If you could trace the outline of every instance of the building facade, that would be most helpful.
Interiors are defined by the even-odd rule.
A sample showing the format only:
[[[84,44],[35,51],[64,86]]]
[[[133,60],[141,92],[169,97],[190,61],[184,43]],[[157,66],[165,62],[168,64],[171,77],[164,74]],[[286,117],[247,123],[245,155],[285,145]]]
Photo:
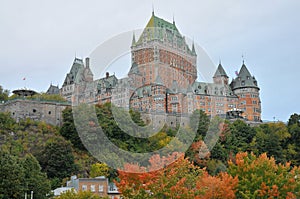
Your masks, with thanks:
[[[209,116],[218,116],[231,119],[236,117],[244,119],[251,122],[261,122],[261,111],[260,90],[256,79],[251,74],[243,61],[240,71],[235,78],[230,82],[228,76],[220,62],[213,77],[213,83],[197,82],[197,56],[194,44],[190,47],[176,26],[174,21],[170,23],[154,15],[154,11],[150,19],[138,40],[133,33],[131,49],[131,65],[127,78],[118,79],[115,75],[107,73],[104,78],[93,80],[93,74],[89,67],[89,58],[86,58],[86,64],[84,65],[81,59],[75,58],[70,73],[68,73],[61,89],[61,93],[67,100],[79,103],[99,103],[112,102],[114,105],[128,109],[133,109],[149,116],[155,114],[166,115],[172,118],[182,116],[188,116],[198,109],[202,110]]]
[[[77,192],[84,191],[89,191],[96,195],[100,196],[101,197],[108,197],[111,199],[120,199],[120,193],[114,183],[109,183],[108,179],[104,176],[100,176],[95,178],[77,178],[77,176],[71,176],[71,177],[70,181],[67,181],[67,186],[65,187],[74,188]]]

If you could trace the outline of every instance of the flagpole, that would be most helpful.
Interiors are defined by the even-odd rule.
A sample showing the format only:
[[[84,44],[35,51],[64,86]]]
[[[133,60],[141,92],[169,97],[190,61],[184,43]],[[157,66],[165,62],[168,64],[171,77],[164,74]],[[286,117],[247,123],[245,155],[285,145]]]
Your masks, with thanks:
[[[26,89],[26,77],[23,78],[24,84],[24,89]]]

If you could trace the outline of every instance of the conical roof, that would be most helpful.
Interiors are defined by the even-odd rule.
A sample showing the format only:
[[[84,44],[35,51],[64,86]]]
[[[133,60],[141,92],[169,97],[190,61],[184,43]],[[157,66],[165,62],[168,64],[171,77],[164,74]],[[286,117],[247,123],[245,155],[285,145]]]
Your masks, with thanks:
[[[239,72],[237,77],[232,81],[231,86],[232,90],[234,90],[240,88],[246,88],[250,87],[251,88],[255,88],[259,89],[257,82],[254,76],[251,75],[251,74],[244,63],[243,64]]]
[[[228,77],[224,69],[221,64],[220,62],[215,73],[213,77],[219,77],[223,76],[228,78]]]

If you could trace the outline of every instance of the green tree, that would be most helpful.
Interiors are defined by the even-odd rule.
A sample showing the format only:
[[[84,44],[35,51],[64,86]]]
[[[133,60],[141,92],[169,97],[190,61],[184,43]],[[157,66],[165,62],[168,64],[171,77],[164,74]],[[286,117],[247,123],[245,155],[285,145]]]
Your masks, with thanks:
[[[63,120],[63,124],[61,128],[60,129],[60,134],[72,143],[74,147],[80,150],[86,150],[79,136],[75,126],[74,121],[72,110],[70,107],[63,110],[62,114]]]
[[[287,151],[288,151],[287,156],[288,156],[287,158],[293,163],[291,164],[298,165],[299,167],[300,163],[300,115],[295,113],[296,114],[291,115],[289,119],[287,127],[288,127],[288,130],[291,136],[289,140],[288,139],[287,148],[288,148]]]
[[[255,139],[256,137],[256,147],[259,154],[265,153],[266,152],[269,156],[273,156],[278,162],[282,162],[286,161],[284,156],[283,149],[284,149],[286,144],[286,140],[290,137],[290,135],[287,128],[285,124],[281,122],[277,122],[279,123],[273,123],[263,124],[256,128],[257,133],[256,134]]]
[[[33,191],[35,199],[43,199],[47,198],[46,195],[50,193],[51,188],[50,186],[50,182],[47,178],[46,174],[41,172],[41,168],[39,164],[39,163],[33,155],[29,154],[27,154],[24,158],[22,162],[23,167],[25,176],[24,176],[26,183],[26,189],[28,193],[28,194],[32,191]]]
[[[208,130],[209,124],[210,124],[210,120],[206,113],[204,111],[200,110],[195,110],[192,115],[190,124],[192,129],[197,129],[197,135],[195,139],[197,142],[200,139],[205,137]]]
[[[95,178],[93,177],[102,176],[108,177],[110,168],[106,165],[108,164],[102,163],[94,163],[96,164],[92,164],[90,170],[90,177]]]
[[[238,177],[239,180],[238,185],[238,189],[236,193],[236,198],[243,199],[270,198],[300,198],[300,181],[299,177],[300,173],[300,169],[297,167],[291,168],[290,163],[282,164],[276,164],[275,159],[273,158],[268,158],[266,154],[262,154],[258,157],[253,154],[254,153],[249,154],[247,152],[243,153],[239,153],[236,155],[235,162],[230,161],[229,164],[228,173],[234,177]]]
[[[21,198],[24,194],[26,189],[24,179],[24,169],[21,164],[18,157],[12,155],[7,152],[3,151],[0,151],[0,199],[17,199]]]
[[[229,139],[231,139],[231,143],[227,143],[227,145],[232,145],[231,148],[231,149],[235,150],[232,152],[235,154],[240,151],[248,151],[250,150],[249,145],[252,141],[253,138],[256,134],[255,128],[251,127],[243,121],[241,120],[237,120],[230,125],[231,136],[234,136]]]
[[[0,112],[0,132],[6,133],[8,131],[12,131],[14,127],[15,123],[15,121],[10,115],[10,113],[6,113]]]
[[[60,185],[61,184],[54,184],[60,182],[61,182],[62,179],[71,175],[76,171],[77,167],[74,161],[74,157],[72,151],[71,143],[66,141],[60,137],[56,137],[53,139],[48,140],[46,144],[44,149],[42,150],[40,154],[37,155],[37,159],[38,159],[42,168],[42,171],[47,173],[47,175],[52,181],[52,189]]]
[[[3,101],[4,101],[8,100],[9,90],[3,89],[3,88],[0,84],[0,102]]]
[[[289,127],[295,124],[300,125],[300,115],[295,113],[292,115],[291,115],[288,121],[288,125]]]

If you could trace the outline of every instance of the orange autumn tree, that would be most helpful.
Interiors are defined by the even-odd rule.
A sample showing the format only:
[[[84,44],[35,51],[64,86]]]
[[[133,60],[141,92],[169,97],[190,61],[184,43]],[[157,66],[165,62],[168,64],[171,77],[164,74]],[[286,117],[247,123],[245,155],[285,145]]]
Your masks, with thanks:
[[[124,198],[139,198],[143,199],[158,198],[177,198],[188,199],[192,198],[199,199],[217,198],[228,199],[235,198],[235,190],[237,186],[238,180],[237,178],[233,178],[229,175],[223,173],[215,177],[209,175],[206,171],[192,164],[188,159],[184,158],[184,154],[174,153],[167,157],[156,155],[152,156],[149,161],[150,164],[148,168],[144,168],[133,164],[126,164],[123,169],[128,172],[119,171],[119,177],[120,181],[116,183]],[[169,164],[170,161],[174,163]]]
[[[236,194],[237,198],[280,198],[293,199],[300,198],[300,169],[297,167],[291,168],[289,163],[283,164],[276,164],[274,157],[268,158],[265,153],[257,157],[253,153],[249,154],[247,152],[243,153],[237,153],[235,163],[231,161],[229,163],[228,173],[233,176],[237,176],[239,180],[238,186],[238,190]]]

